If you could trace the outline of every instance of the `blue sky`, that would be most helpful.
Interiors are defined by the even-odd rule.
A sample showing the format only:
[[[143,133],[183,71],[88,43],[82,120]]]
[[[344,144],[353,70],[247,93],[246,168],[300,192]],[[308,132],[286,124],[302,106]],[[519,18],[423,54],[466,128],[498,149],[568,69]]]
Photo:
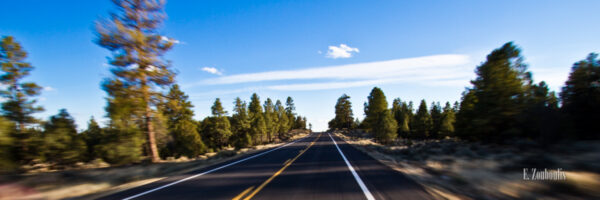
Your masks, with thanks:
[[[231,110],[233,99],[238,96],[247,100],[254,91],[264,100],[268,97],[284,100],[288,96],[294,97],[298,113],[307,116],[317,131],[326,129],[327,121],[334,116],[333,107],[337,98],[344,93],[351,95],[355,116],[363,118],[362,106],[372,87],[379,86],[383,89],[389,101],[396,97],[417,102],[423,98],[428,101],[457,101],[472,77],[474,68],[484,60],[486,54],[508,41],[513,41],[521,47],[536,81],[544,80],[557,92],[564,82],[573,63],[586,57],[589,52],[600,52],[600,29],[597,11],[600,1],[362,1],[196,1],[172,0],[165,5],[168,18],[161,31],[162,35],[180,41],[166,57],[178,72],[177,81],[189,95],[195,107],[196,118],[200,119],[210,114],[210,107],[215,98],[221,98],[227,110]],[[83,129],[91,116],[104,121],[105,92],[100,89],[100,80],[110,76],[106,63],[109,52],[93,43],[95,37],[93,29],[94,21],[105,17],[115,8],[109,0],[83,1],[59,1],[21,0],[17,1],[3,1],[0,10],[0,36],[13,35],[30,54],[29,60],[36,68],[28,79],[45,87],[39,103],[47,109],[37,117],[44,118],[56,114],[60,108],[66,108],[76,118],[79,128]]]

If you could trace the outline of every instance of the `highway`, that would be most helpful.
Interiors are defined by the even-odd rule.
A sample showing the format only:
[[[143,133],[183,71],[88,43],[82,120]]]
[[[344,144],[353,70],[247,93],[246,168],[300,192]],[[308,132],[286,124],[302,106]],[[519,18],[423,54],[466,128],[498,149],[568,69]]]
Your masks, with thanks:
[[[382,164],[346,143],[341,138],[325,133],[313,133],[308,136],[275,148],[261,151],[230,161],[213,165],[200,170],[164,179],[145,185],[106,196],[100,199],[227,199],[242,200],[255,199],[278,200],[292,200],[321,199],[330,200],[343,199],[347,200],[360,199],[433,199],[430,195],[419,185],[404,175]]]

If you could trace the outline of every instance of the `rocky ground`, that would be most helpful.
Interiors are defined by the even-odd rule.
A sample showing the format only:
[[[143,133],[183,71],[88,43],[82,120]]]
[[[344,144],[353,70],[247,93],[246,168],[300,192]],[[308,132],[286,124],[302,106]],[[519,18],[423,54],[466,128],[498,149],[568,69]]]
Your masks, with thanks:
[[[339,131],[335,133],[354,146],[393,168],[404,173],[423,185],[431,192],[448,199],[600,199],[600,141],[565,142],[549,146],[542,146],[532,141],[518,141],[505,145],[497,145],[469,142],[449,138],[441,140],[407,140],[401,139],[390,145],[375,144],[368,135],[359,131],[347,132]],[[566,180],[524,180],[523,173],[523,168],[535,168],[541,171],[545,169],[554,170],[560,168],[565,171]],[[528,176],[532,175],[530,170]]]

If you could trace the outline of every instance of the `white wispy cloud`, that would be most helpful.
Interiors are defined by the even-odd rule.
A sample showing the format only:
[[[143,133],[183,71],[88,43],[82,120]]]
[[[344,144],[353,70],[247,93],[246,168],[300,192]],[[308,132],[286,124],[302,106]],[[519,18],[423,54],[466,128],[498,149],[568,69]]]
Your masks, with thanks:
[[[161,40],[171,42],[174,44],[178,44],[182,43],[180,41],[173,38],[170,38],[166,36],[161,36]]]
[[[447,54],[443,55],[438,55],[410,58],[342,65],[321,67],[295,70],[287,70],[240,74],[208,79],[187,85],[189,87],[200,85],[210,85],[233,84],[255,82],[285,80],[297,80],[328,79],[361,81],[386,80],[391,79],[412,80],[419,79],[426,80],[432,80],[429,77],[439,76],[439,79],[454,79],[466,76],[472,74],[472,65],[467,65],[470,61],[468,55]]]
[[[204,67],[202,68],[201,69],[201,70],[209,73],[218,75],[222,75],[222,72],[219,70],[213,67]]]
[[[54,88],[50,86],[45,86],[44,88],[43,86],[43,91],[55,91],[55,88]]]
[[[340,58],[349,58],[353,56],[352,52],[353,53],[354,52],[358,53],[360,49],[351,47],[345,44],[341,44],[338,46],[330,46],[328,47],[328,51],[326,55],[326,57],[335,59]]]
[[[371,86],[383,84],[398,83],[413,83],[431,86],[465,86],[469,84],[470,78],[464,74],[449,75],[438,74],[430,76],[420,76],[400,78],[380,79],[349,81],[317,82],[319,83],[289,84],[268,86],[267,89],[285,91],[306,91],[323,90],[347,88],[366,86]]]

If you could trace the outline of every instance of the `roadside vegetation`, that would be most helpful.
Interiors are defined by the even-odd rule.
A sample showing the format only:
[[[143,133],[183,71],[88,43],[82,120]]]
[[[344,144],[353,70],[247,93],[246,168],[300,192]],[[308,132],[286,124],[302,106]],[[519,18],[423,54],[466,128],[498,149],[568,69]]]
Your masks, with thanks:
[[[162,23],[165,17],[163,1],[114,1],[116,9],[108,18],[96,22],[96,38],[95,43],[111,52],[108,62],[112,74],[100,84],[106,93],[106,109],[107,124],[99,124],[93,117],[89,120],[87,128],[79,132],[73,118],[65,108],[47,120],[37,119],[33,114],[45,111],[35,100],[43,88],[33,82],[25,81],[34,68],[27,60],[27,53],[14,37],[6,36],[1,38],[0,45],[1,84],[0,93],[2,97],[0,124],[0,173],[9,174],[48,171],[99,166],[118,166],[143,163],[155,163],[170,160],[199,158],[209,153],[218,153],[231,148],[240,149],[283,141],[292,137],[301,130],[307,130],[306,118],[296,114],[293,98],[289,96],[284,102],[268,98],[263,102],[255,92],[248,103],[238,97],[233,102],[234,108],[231,114],[224,110],[222,99],[216,98],[210,116],[198,121],[194,119],[193,106],[186,95],[176,83],[176,74],[170,62],[162,57],[174,46],[174,41],[160,34]]]
[[[534,82],[519,48],[510,41],[487,55],[486,60],[475,69],[476,77],[462,94],[461,102],[447,103],[431,102],[430,107],[424,99],[415,110],[414,103],[395,98],[390,107],[382,90],[376,86],[371,92],[364,107],[365,118],[362,122],[354,118],[349,96],[342,94],[335,107],[336,117],[329,122],[329,130],[345,135],[346,140],[382,161],[388,161],[398,169],[424,184],[460,194],[459,198],[490,199],[519,198],[599,198],[600,194],[592,189],[600,186],[597,178],[600,174],[598,163],[600,131],[600,62],[597,54],[591,53],[585,59],[575,63],[565,84],[558,96],[543,82]],[[561,168],[566,171],[567,181],[523,181],[523,168],[532,168],[554,170]]]

